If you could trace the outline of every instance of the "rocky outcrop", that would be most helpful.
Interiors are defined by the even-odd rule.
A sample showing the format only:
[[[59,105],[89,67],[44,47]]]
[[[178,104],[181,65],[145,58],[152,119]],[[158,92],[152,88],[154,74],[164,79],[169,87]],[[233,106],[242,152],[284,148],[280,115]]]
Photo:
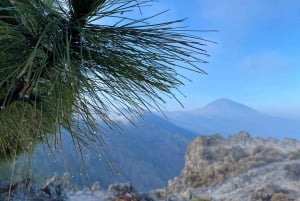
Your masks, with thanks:
[[[299,180],[300,176],[300,142],[295,140],[287,139],[281,141],[274,139],[251,138],[249,134],[245,132],[241,132],[235,135],[224,139],[221,135],[203,136],[199,136],[190,143],[187,149],[185,157],[185,166],[180,175],[169,182],[168,191],[178,196],[189,199],[202,198],[213,200],[237,200],[250,201],[259,200],[270,201],[283,199],[288,200],[294,200],[300,196],[299,188],[300,184]]]
[[[43,187],[39,187],[33,184],[27,179],[24,180],[20,182],[1,183],[0,186],[0,200],[7,201],[69,201],[69,199],[66,192],[64,188],[63,179],[59,178],[61,177],[54,176],[48,180],[47,181]]]
[[[71,193],[69,193],[70,201],[83,201],[81,200],[88,201],[132,201],[187,201],[184,199],[178,199],[180,198],[173,196],[175,195],[168,195],[166,191],[166,189],[160,189],[145,193],[140,193],[135,190],[134,186],[130,183],[114,183],[116,184],[111,184],[107,190],[103,190],[99,189],[95,191],[92,192],[91,190],[85,191],[78,191]]]

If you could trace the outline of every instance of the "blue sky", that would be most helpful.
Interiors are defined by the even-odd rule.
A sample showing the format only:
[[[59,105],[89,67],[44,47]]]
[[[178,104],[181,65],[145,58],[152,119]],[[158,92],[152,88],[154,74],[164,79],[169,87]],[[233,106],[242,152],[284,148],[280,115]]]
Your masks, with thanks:
[[[207,59],[209,64],[199,66],[207,72],[207,76],[190,73],[186,73],[193,83],[186,82],[186,86],[181,89],[187,97],[179,97],[186,109],[198,108],[215,99],[225,97],[269,113],[298,115],[300,111],[300,24],[300,1],[296,0],[207,0],[159,0],[148,10],[144,10],[143,15],[152,14],[163,10],[170,9],[167,14],[160,16],[161,20],[171,20],[188,17],[185,23],[190,29],[205,30],[218,30],[218,32],[199,33],[205,38],[216,42],[219,44],[210,44],[207,48],[211,56]],[[167,110],[178,110],[182,109],[179,105],[170,100],[166,106]]]

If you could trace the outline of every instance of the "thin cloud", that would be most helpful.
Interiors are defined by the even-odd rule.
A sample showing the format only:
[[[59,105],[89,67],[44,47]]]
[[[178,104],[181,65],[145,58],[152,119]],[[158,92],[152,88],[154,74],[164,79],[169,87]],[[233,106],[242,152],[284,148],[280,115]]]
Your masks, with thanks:
[[[279,72],[283,73],[289,71],[296,67],[291,58],[289,58],[277,52],[269,51],[264,51],[266,52],[262,52],[252,55],[250,55],[243,59],[241,63],[240,68],[248,73],[256,73],[254,74],[261,73],[268,73],[273,74],[275,71],[278,75],[278,71]]]

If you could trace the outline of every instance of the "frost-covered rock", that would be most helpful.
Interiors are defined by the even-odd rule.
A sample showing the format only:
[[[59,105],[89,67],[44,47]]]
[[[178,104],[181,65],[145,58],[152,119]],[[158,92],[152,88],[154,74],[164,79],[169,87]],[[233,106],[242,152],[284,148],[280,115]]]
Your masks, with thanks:
[[[189,199],[205,198],[216,201],[231,200],[242,201],[262,200],[273,201],[285,196],[285,199],[294,200],[300,197],[300,142],[292,139],[285,139],[281,141],[271,138],[270,139],[252,138],[247,132],[240,132],[238,134],[225,138],[218,134],[209,136],[200,136],[194,139],[188,146],[185,156],[185,165],[180,175],[169,182],[168,187],[168,191],[177,196]]]

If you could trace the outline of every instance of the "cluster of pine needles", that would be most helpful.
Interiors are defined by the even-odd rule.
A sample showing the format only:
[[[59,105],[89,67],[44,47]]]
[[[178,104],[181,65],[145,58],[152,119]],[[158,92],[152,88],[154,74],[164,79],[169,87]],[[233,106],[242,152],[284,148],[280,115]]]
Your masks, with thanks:
[[[179,72],[183,69],[200,73],[206,73],[196,66],[200,63],[205,63],[201,56],[207,56],[207,52],[203,49],[207,41],[181,26],[184,20],[180,20],[158,23],[150,23],[151,19],[155,17],[160,13],[147,17],[143,17],[142,12],[144,6],[151,6],[153,0],[0,0],[0,158],[3,162],[26,152],[33,152],[36,145],[41,144],[48,146],[52,150],[53,146],[61,147],[62,134],[69,133],[80,153],[80,146],[89,146],[90,142],[96,142],[103,143],[98,123],[112,129],[119,127],[112,117],[117,114],[129,119],[129,114],[141,115],[144,111],[161,110],[166,98],[173,98],[177,101],[177,91],[187,78]],[[140,16],[137,20],[129,16]]]

